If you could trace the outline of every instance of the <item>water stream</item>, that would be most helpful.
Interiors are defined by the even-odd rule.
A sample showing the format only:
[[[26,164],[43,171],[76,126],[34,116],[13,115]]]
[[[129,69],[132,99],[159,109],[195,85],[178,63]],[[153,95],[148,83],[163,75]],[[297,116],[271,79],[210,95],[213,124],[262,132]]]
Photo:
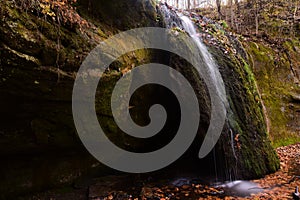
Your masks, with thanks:
[[[201,67],[206,66],[213,84],[216,86],[218,95],[224,105],[226,109],[227,114],[227,118],[228,116],[232,117],[233,113],[231,109],[227,100],[226,93],[224,86],[223,80],[219,71],[218,65],[215,62],[212,56],[209,52],[207,48],[200,39],[197,32],[194,24],[189,17],[183,15],[180,17],[182,21],[182,24],[185,30],[192,38],[196,44],[206,64],[207,65],[199,66]],[[227,121],[227,126],[229,127],[230,137],[231,147],[233,155],[233,157],[237,162],[237,158],[234,146],[234,135],[232,130],[230,127],[229,123]],[[235,176],[235,169],[232,174],[231,170],[229,173],[229,177],[230,181],[233,181]],[[216,181],[218,181],[217,169],[216,172]],[[215,168],[216,166],[216,161],[215,163]]]
[[[226,96],[226,93],[223,80],[219,71],[219,69],[212,56],[206,47],[200,39],[198,35],[195,27],[194,24],[189,17],[183,15],[180,17],[182,21],[182,24],[185,30],[192,38],[196,44],[205,62],[205,65],[208,69],[209,74],[213,84],[216,86],[218,95],[222,101],[225,106],[226,109],[229,108]],[[201,66],[194,66],[197,67],[203,67]]]
[[[207,67],[209,74],[213,84],[216,86],[217,90],[217,94],[224,104],[226,109],[228,103],[226,97],[226,92],[224,89],[224,84],[217,65],[215,63],[211,55],[206,47],[202,42],[198,36],[196,29],[193,22],[191,21],[189,17],[183,15],[179,18],[181,18],[183,27],[186,32],[191,36],[198,48],[205,62],[205,65],[199,66],[194,66],[197,67]],[[218,181],[217,164],[216,160],[215,149],[213,149],[214,164],[215,172],[215,179],[216,183]]]

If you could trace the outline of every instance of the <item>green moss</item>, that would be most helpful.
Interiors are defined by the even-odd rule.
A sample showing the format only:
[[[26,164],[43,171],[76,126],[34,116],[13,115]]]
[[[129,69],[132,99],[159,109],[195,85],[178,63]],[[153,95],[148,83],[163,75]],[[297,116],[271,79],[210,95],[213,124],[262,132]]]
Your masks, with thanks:
[[[255,57],[255,61],[258,62],[268,62],[270,59],[271,53],[272,55],[272,50],[269,48],[257,43],[253,42],[249,42],[249,44],[247,46],[249,47],[248,51]]]
[[[273,146],[276,148],[278,147],[285,146],[292,144],[294,144],[299,143],[300,139],[300,136],[295,134],[289,133],[287,133],[283,131],[279,133],[279,138],[274,138]]]
[[[100,36],[104,38],[105,38],[109,37],[100,29],[102,28],[98,28],[97,31]]]
[[[229,27],[226,21],[222,20],[223,21],[220,21],[221,26],[225,29],[227,29]]]
[[[248,42],[245,46],[252,61],[252,65],[259,88],[260,89],[262,98],[267,109],[268,116],[271,122],[271,126],[270,135],[274,146],[277,147],[281,145],[291,144],[299,141],[299,137],[295,137],[293,131],[289,129],[287,125],[292,119],[288,116],[291,116],[293,111],[288,107],[289,103],[289,99],[288,97],[290,92],[294,84],[286,79],[290,76],[289,61],[287,54],[279,54],[272,49],[261,43]],[[282,45],[288,50],[290,58],[294,64],[298,62],[298,59],[295,52],[295,48],[298,44],[298,40],[289,40]]]
[[[238,157],[238,167],[242,172],[245,177],[261,177],[267,173],[276,171],[279,167],[279,160],[269,140],[265,123],[260,97],[257,86],[257,81],[253,72],[250,66],[242,56],[238,54],[231,54],[227,57],[223,56],[216,50],[210,50],[216,59],[223,73],[224,80],[226,85],[227,93],[231,110],[233,114],[228,117],[231,130],[233,134],[237,139],[240,146],[237,150],[236,154]],[[256,53],[259,55],[261,60],[267,59],[257,51]],[[255,146],[260,148],[251,148]]]

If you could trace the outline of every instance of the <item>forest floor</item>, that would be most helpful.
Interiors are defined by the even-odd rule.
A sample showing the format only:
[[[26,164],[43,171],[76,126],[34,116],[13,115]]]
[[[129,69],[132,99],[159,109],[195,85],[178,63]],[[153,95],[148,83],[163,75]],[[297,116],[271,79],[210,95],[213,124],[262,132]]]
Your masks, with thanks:
[[[268,175],[263,178],[257,180],[253,180],[253,182],[258,183],[261,187],[266,189],[263,192],[256,194],[244,198],[238,197],[233,197],[225,196],[224,199],[265,199],[276,200],[293,199],[292,194],[297,186],[300,186],[300,143],[296,144],[277,148],[277,152],[280,159],[280,163],[281,167],[280,170],[273,174]],[[220,198],[211,196],[204,199],[218,199]]]
[[[277,152],[280,159],[281,169],[275,173],[268,175],[263,178],[251,181],[261,187],[260,193],[245,197],[240,197],[236,196],[225,188],[217,187],[213,187],[195,182],[191,182],[190,184],[183,184],[180,186],[175,186],[171,184],[148,185],[142,187],[120,190],[106,189],[101,186],[108,184],[104,182],[91,185],[87,188],[83,189],[73,189],[70,191],[64,192],[60,191],[47,191],[49,192],[39,194],[29,198],[33,200],[43,199],[56,200],[78,200],[82,200],[86,199],[91,200],[110,200],[114,199],[125,200],[123,199],[132,200],[151,200],[186,199],[194,200],[209,199],[223,199],[228,200],[239,199],[243,200],[248,199],[254,199],[283,200],[293,199],[292,194],[295,190],[296,186],[300,186],[300,143],[278,148],[277,147]]]

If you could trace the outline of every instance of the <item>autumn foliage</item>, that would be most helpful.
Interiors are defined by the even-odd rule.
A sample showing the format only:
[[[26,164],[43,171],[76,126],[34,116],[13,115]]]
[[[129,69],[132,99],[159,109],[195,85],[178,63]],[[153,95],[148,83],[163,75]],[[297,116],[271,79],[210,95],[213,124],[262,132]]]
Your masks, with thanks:
[[[76,10],[76,6],[77,0],[16,0],[19,2],[16,2],[20,7],[21,8],[34,13],[42,17],[45,17],[46,20],[51,20],[59,25],[62,25],[68,28],[74,29],[78,27],[80,31],[83,28],[87,28],[89,27],[89,23],[78,14]]]

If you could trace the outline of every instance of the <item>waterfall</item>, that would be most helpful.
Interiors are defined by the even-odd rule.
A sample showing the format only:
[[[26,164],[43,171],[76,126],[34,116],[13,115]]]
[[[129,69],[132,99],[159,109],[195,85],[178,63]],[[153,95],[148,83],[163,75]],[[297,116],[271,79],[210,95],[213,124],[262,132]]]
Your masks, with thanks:
[[[182,24],[182,20],[180,19],[175,11],[169,9],[166,5],[167,4],[161,4],[159,11],[164,17],[164,19],[165,27],[169,29],[175,27],[183,28]]]
[[[188,16],[182,15],[179,20],[178,18],[178,14],[174,11],[170,10],[165,4],[161,4],[160,11],[163,15],[166,28],[172,28],[175,26],[185,30],[192,38],[195,43],[197,46],[202,56],[206,66],[208,69],[208,71],[213,83],[216,87],[217,89],[218,95],[223,102],[225,106],[225,108],[229,108],[226,96],[226,92],[224,88],[224,85],[223,80],[219,71],[219,69],[214,60],[212,56],[209,52],[205,45],[203,44],[198,36],[196,29],[193,22],[192,22]],[[202,66],[194,66],[197,67],[204,67]]]
[[[219,68],[213,57],[199,35],[198,31],[193,21],[187,16],[183,13],[177,10],[171,9],[165,4],[160,4],[159,12],[163,15],[163,23],[166,28],[171,29],[175,27],[179,28],[186,31],[193,41],[195,45],[196,49],[200,56],[202,61],[199,66],[193,66],[199,71],[205,71],[202,78],[206,78],[207,87],[213,88],[215,100],[211,99],[211,101],[218,102],[218,106],[212,102],[211,106],[211,117],[215,116],[219,114],[225,113],[226,117],[227,118],[225,122],[228,133],[228,141],[230,142],[229,146],[232,152],[232,163],[228,160],[230,167],[225,171],[225,175],[229,181],[235,180],[237,173],[237,153],[235,149],[235,132],[231,129],[231,125],[229,120],[234,118],[234,113],[231,109],[228,101],[224,84]],[[215,149],[211,149],[214,151],[212,153],[215,170],[216,183],[218,180],[217,158],[219,156],[215,154]],[[208,137],[206,136],[201,146],[200,153],[204,144],[212,143],[216,143],[217,137]],[[209,23],[213,23],[208,19],[202,16],[201,18]],[[212,133],[213,131],[208,130],[206,134]],[[218,159],[218,161],[222,162],[228,162],[222,160]],[[223,163],[226,165],[227,167],[227,163]],[[210,129],[213,130],[214,128]],[[198,157],[202,158],[201,156]]]
[[[182,24],[185,30],[192,38],[196,44],[205,62],[208,69],[209,75],[217,89],[218,95],[224,104],[225,108],[229,108],[229,104],[228,104],[226,96],[226,92],[223,86],[224,86],[223,80],[219,71],[219,69],[205,45],[203,44],[198,36],[196,29],[193,22],[186,16],[184,16],[184,15],[180,17],[182,21]],[[201,67],[199,66],[194,66],[197,67]]]
[[[227,113],[227,117],[232,117],[233,113],[231,109],[227,100],[226,92],[224,86],[223,80],[219,71],[218,65],[215,62],[212,56],[209,52],[207,48],[200,39],[198,35],[195,27],[193,22],[191,21],[189,17],[183,15],[180,17],[182,21],[182,25],[184,29],[192,38],[197,46],[199,50],[199,52],[202,56],[204,61],[205,61],[205,65],[201,66],[194,66],[197,67],[206,67],[213,85],[214,84],[215,85],[217,92],[217,93],[225,108]],[[230,132],[230,139],[233,156],[235,160],[237,166],[237,158],[234,146],[234,136],[229,124],[227,120],[227,124]],[[231,170],[229,170],[229,178],[232,182],[233,179]],[[218,180],[217,170],[215,169],[216,181]],[[233,172],[233,176],[237,175],[236,174],[236,168]],[[214,158],[215,166],[215,168],[216,168],[216,162],[215,158]],[[214,156],[216,156],[214,151]]]

